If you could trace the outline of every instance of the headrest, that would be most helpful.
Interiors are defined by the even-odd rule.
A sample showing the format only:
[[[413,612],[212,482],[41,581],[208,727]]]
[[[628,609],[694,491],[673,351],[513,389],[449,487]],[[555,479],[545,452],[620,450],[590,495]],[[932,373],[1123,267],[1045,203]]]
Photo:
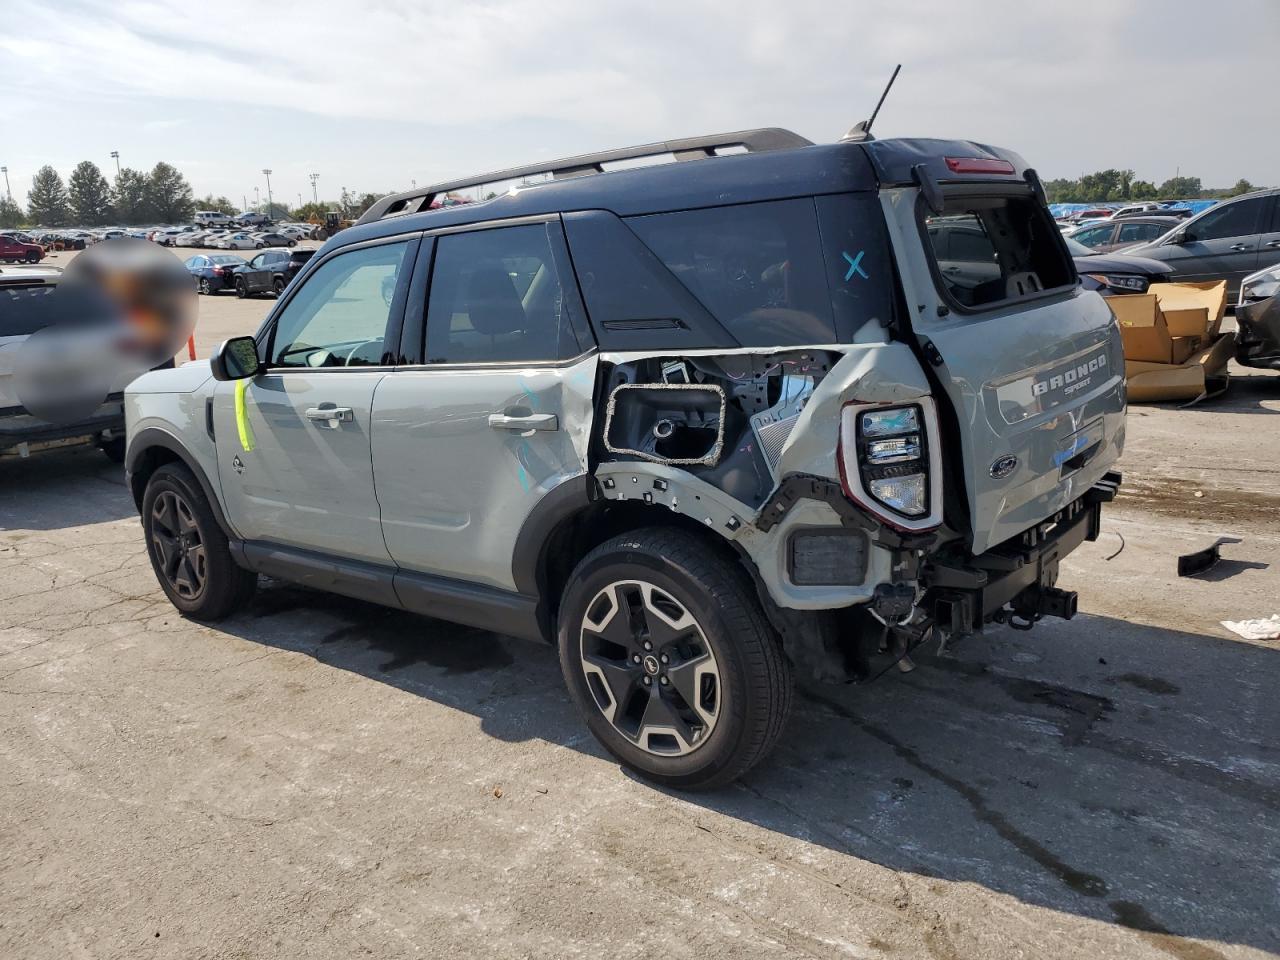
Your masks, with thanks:
[[[475,269],[469,278],[467,304],[472,327],[479,332],[489,335],[498,335],[516,332],[525,329],[526,319],[522,303],[507,272],[498,266],[485,266]]]

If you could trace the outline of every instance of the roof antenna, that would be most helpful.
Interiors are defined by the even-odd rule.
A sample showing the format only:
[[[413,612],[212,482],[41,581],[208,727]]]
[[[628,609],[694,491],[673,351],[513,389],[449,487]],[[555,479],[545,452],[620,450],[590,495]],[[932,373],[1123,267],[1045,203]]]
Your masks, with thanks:
[[[841,138],[841,142],[856,142],[869,141],[875,139],[871,132],[871,128],[887,96],[901,69],[901,64],[897,64],[879,100],[869,119],[857,123]]]

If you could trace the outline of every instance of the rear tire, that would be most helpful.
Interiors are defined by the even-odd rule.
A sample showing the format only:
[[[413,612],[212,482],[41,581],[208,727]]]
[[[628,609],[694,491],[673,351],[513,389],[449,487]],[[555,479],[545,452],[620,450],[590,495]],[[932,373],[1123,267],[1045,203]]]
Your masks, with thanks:
[[[211,295],[212,291],[208,278],[200,278],[198,286],[198,293],[202,295]]]
[[[99,444],[99,447],[107,458],[114,463],[119,464],[124,462],[126,450],[124,437],[117,437],[110,440],[106,440]]]
[[[148,553],[160,586],[176,609],[185,616],[202,621],[219,621],[247,604],[256,589],[257,575],[238,566],[232,558],[227,540],[196,478],[184,464],[172,463],[160,467],[150,478],[143,498],[142,517]]]
[[[273,289],[274,293],[277,298],[281,296],[285,288],[285,282],[281,279],[278,278],[273,281]]]
[[[237,278],[235,282],[235,292],[237,297],[242,299],[248,296],[247,286],[242,278]]]
[[[791,667],[744,571],[694,535],[674,528],[651,528],[617,536],[588,553],[571,575],[560,608],[558,639],[562,670],[571,694],[595,737],[619,762],[665,787],[705,791],[724,786],[746,773],[770,752],[784,727],[792,701]]]

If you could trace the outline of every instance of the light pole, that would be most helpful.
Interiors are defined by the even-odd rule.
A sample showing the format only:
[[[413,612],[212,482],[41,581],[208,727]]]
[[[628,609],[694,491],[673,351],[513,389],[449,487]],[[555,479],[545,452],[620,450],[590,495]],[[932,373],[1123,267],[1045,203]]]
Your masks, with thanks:
[[[110,155],[115,161],[117,168],[117,176],[119,176],[121,171],[119,159],[119,151],[111,151]]]
[[[255,185],[255,210],[259,213],[261,213],[260,193],[260,189]]]
[[[302,194],[300,192],[297,194],[298,200],[298,207],[301,208],[303,204],[302,198]]]
[[[273,217],[272,202],[272,197],[270,181],[270,174],[273,172],[269,169],[265,168],[261,171],[266,177],[268,197],[268,202],[267,215],[269,219]]]
[[[6,194],[10,203],[12,203],[12,196],[9,184],[8,171],[8,166],[0,166],[0,173],[3,173],[6,187]]]
[[[316,173],[311,173],[309,176],[313,191],[313,202],[318,205],[317,180],[320,176]]]

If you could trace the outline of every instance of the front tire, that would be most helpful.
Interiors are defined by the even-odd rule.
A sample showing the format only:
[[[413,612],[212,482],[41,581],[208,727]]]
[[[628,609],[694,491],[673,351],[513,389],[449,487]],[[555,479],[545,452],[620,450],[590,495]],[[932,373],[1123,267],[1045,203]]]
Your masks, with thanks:
[[[237,297],[242,299],[248,296],[247,286],[242,278],[237,278],[235,282],[235,293]]]
[[[617,760],[649,779],[676,789],[703,790],[721,788],[744,774],[770,753],[786,722],[792,698],[791,668],[744,571],[696,536],[675,528],[637,530],[611,539],[586,555],[570,577],[560,608],[558,636],[561,665],[568,687],[593,734]]]
[[[227,540],[195,476],[183,464],[172,463],[159,467],[150,479],[143,498],[142,517],[148,553],[158,581],[171,602],[184,616],[203,621],[220,621],[246,604],[256,588],[257,575],[238,566],[232,558]]]

